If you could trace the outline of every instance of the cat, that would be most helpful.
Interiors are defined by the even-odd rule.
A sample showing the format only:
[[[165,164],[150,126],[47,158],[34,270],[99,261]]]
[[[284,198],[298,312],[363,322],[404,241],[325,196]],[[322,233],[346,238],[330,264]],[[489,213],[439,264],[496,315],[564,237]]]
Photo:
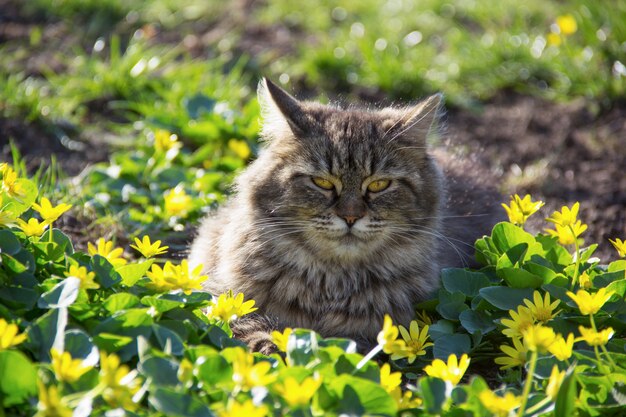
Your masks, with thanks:
[[[267,79],[259,82],[258,97],[262,111],[261,137],[266,144],[256,159],[240,174],[228,202],[204,219],[190,250],[189,259],[191,267],[202,264],[207,275],[206,290],[215,295],[231,290],[257,302],[258,314],[233,322],[233,332],[254,350],[272,352],[270,330],[288,327],[311,328],[325,337],[338,336],[354,339],[364,351],[374,344],[385,314],[390,314],[395,323],[407,324],[414,315],[414,304],[432,295],[439,285],[439,273],[442,266],[463,266],[471,262],[473,241],[489,231],[493,216],[473,216],[471,207],[478,207],[476,213],[489,213],[495,202],[488,189],[470,181],[471,167],[457,161],[445,152],[430,151],[426,140],[440,116],[442,95],[433,95],[414,106],[384,108],[377,110],[347,108],[300,101]]]

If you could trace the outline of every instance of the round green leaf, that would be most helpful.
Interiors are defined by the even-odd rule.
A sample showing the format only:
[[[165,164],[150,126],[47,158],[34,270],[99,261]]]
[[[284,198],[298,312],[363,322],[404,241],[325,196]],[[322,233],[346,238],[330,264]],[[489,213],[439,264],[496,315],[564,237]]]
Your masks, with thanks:
[[[28,397],[36,395],[37,391],[37,375],[36,368],[22,352],[13,350],[4,350],[0,352],[0,398],[2,398],[2,406],[7,407],[19,404],[24,403]]]

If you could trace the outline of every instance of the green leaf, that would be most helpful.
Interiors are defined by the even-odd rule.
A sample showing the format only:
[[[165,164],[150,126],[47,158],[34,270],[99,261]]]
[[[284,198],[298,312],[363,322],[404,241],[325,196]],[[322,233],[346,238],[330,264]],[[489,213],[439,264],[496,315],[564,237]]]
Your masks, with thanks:
[[[158,411],[170,417],[213,417],[213,414],[205,404],[197,398],[186,393],[179,392],[163,387],[158,387],[152,391],[148,402]]]
[[[0,286],[0,300],[6,305],[13,308],[31,310],[36,304],[39,298],[39,293],[32,289],[13,286]]]
[[[98,348],[108,352],[115,352],[121,349],[129,344],[134,341],[134,337],[125,336],[114,334],[102,332],[95,336],[94,337],[94,342]]]
[[[27,328],[28,339],[27,343],[40,361],[50,361],[50,350],[53,346],[62,351],[65,334],[65,330],[68,322],[68,315],[67,308],[53,308],[40,317]]]
[[[619,260],[612,262],[608,265],[607,272],[615,272],[622,271],[626,270],[626,259],[621,259],[623,260]]]
[[[513,310],[523,303],[524,299],[532,300],[533,290],[532,288],[525,288],[521,289],[502,286],[491,286],[493,287],[483,288],[479,292],[482,297],[498,309],[505,310]]]
[[[440,414],[443,406],[447,398],[446,391],[446,382],[438,378],[426,377],[419,380],[419,387],[424,408],[431,414]]]
[[[4,265],[11,271],[15,274],[19,274],[25,272],[29,269],[27,265],[25,265],[14,257],[4,253],[0,253],[0,265]]]
[[[294,365],[300,365],[305,366],[317,358],[318,343],[319,337],[316,333],[310,330],[302,329],[296,329],[291,333],[290,338],[296,339],[293,343],[289,342],[288,347],[287,356]]]
[[[201,93],[197,93],[190,98],[183,99],[183,104],[187,112],[188,116],[192,119],[198,119],[201,115],[206,114],[212,114],[217,103],[215,99],[209,97]]]
[[[22,247],[19,240],[14,234],[14,233],[9,230],[0,230],[0,253],[11,255],[15,255],[22,250]]]
[[[358,415],[368,414],[385,415],[391,416],[396,415],[397,409],[396,403],[384,389],[378,384],[374,382],[345,374],[338,376],[334,379],[330,381],[329,387],[340,400],[340,413],[355,413]]]
[[[493,243],[500,253],[504,253],[516,246],[525,243],[529,245],[536,243],[535,238],[531,235],[523,230],[523,229],[508,222],[502,222],[495,225],[492,232],[492,237]]]
[[[99,255],[94,255],[91,261],[91,269],[96,273],[97,279],[101,286],[105,289],[111,288],[113,286],[121,282],[122,280],[121,276],[116,272],[114,268],[107,259]]]
[[[335,363],[334,370],[336,375],[347,374],[356,376],[376,382],[379,382],[380,376],[380,371],[377,365],[373,362],[368,362],[359,369],[357,369],[357,364],[364,358],[358,354],[342,354]]]
[[[543,278],[539,276],[533,274],[523,269],[517,268],[503,268],[497,271],[498,275],[512,288],[539,288],[544,282]]]
[[[0,353],[0,397],[2,401],[2,407],[9,407],[21,404],[26,405],[26,400],[30,397],[37,395],[37,373],[36,368],[22,352],[14,350],[2,350]]]
[[[38,307],[43,309],[64,308],[68,307],[75,302],[78,296],[81,282],[79,278],[73,277],[67,277],[57,284],[49,291],[43,294],[38,302]]]
[[[161,314],[184,305],[182,301],[174,300],[169,300],[159,295],[157,296],[145,296],[141,299],[141,303],[145,305],[153,307],[160,314]]]
[[[519,263],[523,261],[529,247],[528,243],[522,243],[517,245],[516,245],[505,252],[498,260],[496,267],[498,269],[516,267]]]
[[[488,333],[496,328],[492,318],[485,312],[483,311],[465,310],[460,314],[459,318],[463,327],[471,334],[477,331],[481,332],[483,335]]]
[[[93,364],[97,363],[98,357],[98,350],[89,335],[81,330],[77,329],[70,329],[65,332],[64,351],[69,352],[73,358],[85,360],[87,364]]]
[[[172,360],[166,358],[154,356],[149,356],[138,364],[138,369],[141,374],[150,380],[153,385],[162,386],[174,386],[179,384],[177,373],[178,373],[179,364]]]
[[[157,324],[153,324],[152,327],[154,336],[155,336],[161,348],[168,353],[178,356],[182,355],[184,348],[183,341],[178,334],[166,327]]]
[[[464,353],[469,353],[471,349],[471,342],[470,337],[466,334],[455,333],[450,335],[444,335],[434,340],[433,357],[445,360],[452,354],[460,356]]]
[[[576,381],[575,366],[571,366],[567,371],[565,376],[559,388],[559,390],[555,400],[555,406],[554,413],[555,417],[570,417],[576,414]]]
[[[620,298],[625,296],[626,290],[626,279],[621,279],[612,282],[608,285],[606,287],[607,291],[614,291]]]
[[[442,319],[431,325],[428,332],[432,339],[435,340],[442,336],[447,335],[453,334],[456,327],[454,323],[448,320]]]
[[[52,230],[52,241],[57,245],[54,248],[55,259],[60,254],[73,255],[74,251],[71,239],[60,230],[56,228]],[[40,239],[40,243],[49,242],[49,236],[50,230],[46,230]]]
[[[490,280],[486,275],[480,272],[475,272],[457,268],[446,268],[441,271],[441,276],[443,285],[446,290],[451,293],[458,292],[465,294],[466,297],[475,297],[478,293],[480,289],[490,285]]]
[[[16,217],[20,215],[30,208],[35,201],[38,194],[37,185],[27,178],[17,178],[14,183],[21,188],[21,194],[19,198],[12,197],[5,193],[3,194],[2,209],[6,212],[10,212]]]
[[[225,358],[213,351],[211,354],[203,355],[201,359],[197,362],[196,375],[199,380],[205,383],[208,387],[212,387],[222,383],[226,383],[231,381],[233,372],[232,368]]]
[[[102,304],[105,309],[111,313],[115,313],[116,311],[125,310],[133,307],[139,304],[139,298],[133,294],[129,293],[117,293],[109,296]]]
[[[154,260],[149,260],[136,264],[135,263],[123,265],[116,268],[116,272],[120,275],[122,284],[123,284],[129,287],[134,285],[138,280],[145,276],[146,273],[154,262]]]
[[[461,292],[448,293],[446,290],[439,290],[439,303],[435,309],[446,319],[453,320],[458,320],[459,314],[463,311],[469,308],[465,303],[466,296]]]

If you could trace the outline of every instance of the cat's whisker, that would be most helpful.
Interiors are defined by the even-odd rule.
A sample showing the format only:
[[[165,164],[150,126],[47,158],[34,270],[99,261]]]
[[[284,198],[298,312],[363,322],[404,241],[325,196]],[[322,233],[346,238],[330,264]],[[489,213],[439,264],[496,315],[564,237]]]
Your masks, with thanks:
[[[460,261],[464,267],[467,266],[466,256],[462,253],[456,245],[448,238],[443,235],[432,230],[426,230],[422,229],[418,232],[432,236],[436,238],[440,239],[454,250]],[[415,236],[411,234],[409,230],[403,231],[396,231],[395,233],[398,235],[403,236],[409,239],[415,239]]]

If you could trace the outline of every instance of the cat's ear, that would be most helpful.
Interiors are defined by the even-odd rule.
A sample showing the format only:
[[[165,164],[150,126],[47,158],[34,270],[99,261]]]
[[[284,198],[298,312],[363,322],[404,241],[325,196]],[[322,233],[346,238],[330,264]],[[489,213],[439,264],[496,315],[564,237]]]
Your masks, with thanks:
[[[305,123],[305,117],[301,103],[287,92],[266,78],[263,78],[258,85],[257,94],[261,109],[261,114],[263,121],[262,138],[270,140],[278,133],[283,132],[287,129],[296,134],[306,130]]]
[[[399,121],[394,122],[396,130],[398,131],[397,136],[413,141],[417,141],[421,143],[425,143],[428,134],[440,115],[443,98],[443,94],[439,93],[429,97],[421,102],[411,107],[406,108],[402,113]]]

